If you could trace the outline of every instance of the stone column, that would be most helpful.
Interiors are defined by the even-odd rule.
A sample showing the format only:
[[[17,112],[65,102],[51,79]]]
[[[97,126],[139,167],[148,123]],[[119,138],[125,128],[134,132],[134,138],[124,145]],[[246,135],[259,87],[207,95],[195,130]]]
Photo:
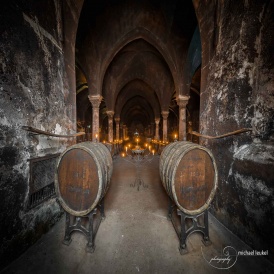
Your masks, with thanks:
[[[126,126],[127,125],[123,124],[123,139],[126,139]]]
[[[123,138],[123,124],[124,123],[120,122],[119,135],[119,137],[120,135],[122,140]]]
[[[169,113],[169,111],[162,111],[163,123],[163,141],[167,141],[167,120]]]
[[[93,118],[92,129],[92,141],[96,141],[96,134],[97,136],[97,141],[99,141],[99,109],[102,98],[102,96],[100,95],[89,95],[88,97],[92,105]]]
[[[116,124],[116,135],[115,139],[118,140],[120,139],[120,126],[119,128],[120,122],[120,118],[119,117],[115,117],[114,119]]]
[[[106,111],[106,112],[108,116],[108,140],[109,142],[113,142],[113,121],[114,111],[108,110],[110,111]]]
[[[189,96],[185,96],[179,95],[179,96],[177,99],[177,103],[179,106],[179,135],[178,137],[179,141],[187,140],[186,139],[186,106],[190,97]]]
[[[160,118],[155,118],[155,122],[156,126],[155,131],[155,139],[157,140],[161,139],[159,137],[159,126]]]
[[[154,137],[154,123],[151,123],[151,135],[153,139]]]

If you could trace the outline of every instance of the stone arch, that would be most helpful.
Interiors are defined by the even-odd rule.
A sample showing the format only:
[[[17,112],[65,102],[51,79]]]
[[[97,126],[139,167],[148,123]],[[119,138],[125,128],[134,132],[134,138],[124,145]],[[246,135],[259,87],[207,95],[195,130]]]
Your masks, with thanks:
[[[145,99],[153,109],[154,115],[156,117],[160,116],[160,107],[159,102],[154,102],[156,101],[154,100],[158,98],[153,98],[154,97],[153,94],[146,92],[142,92],[138,89],[135,89],[131,90],[130,94],[126,91],[128,90],[123,90],[121,91],[120,96],[122,96],[123,97],[119,104],[115,104],[115,113],[120,113],[122,109],[126,102],[135,96],[141,96],[145,98]]]
[[[108,55],[103,63],[101,71],[101,77],[98,90],[102,90],[102,88],[103,78],[106,72],[107,68],[117,53],[128,44],[134,41],[135,40],[142,39],[144,40],[158,50],[161,54],[163,58],[166,62],[169,68],[175,84],[178,83],[177,77],[176,66],[172,59],[166,46],[162,43],[150,32],[146,29],[142,27],[138,27],[133,30],[129,32],[125,35],[114,45],[113,44],[113,49]]]

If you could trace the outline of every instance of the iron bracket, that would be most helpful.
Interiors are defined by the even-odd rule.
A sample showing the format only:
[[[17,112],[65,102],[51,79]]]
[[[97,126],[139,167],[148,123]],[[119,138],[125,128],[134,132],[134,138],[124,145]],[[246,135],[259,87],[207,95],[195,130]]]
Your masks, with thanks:
[[[67,212],[66,213],[65,234],[64,241],[63,239],[63,244],[69,246],[72,240],[71,235],[73,231],[79,231],[83,233],[87,238],[88,241],[86,247],[86,251],[89,253],[93,253],[95,250],[95,237],[99,228],[101,221],[105,219],[104,206],[104,201],[103,198],[96,208],[93,209],[90,213],[85,216],[75,216]],[[97,212],[97,208],[99,208],[100,214],[100,216],[99,221],[97,225],[95,225],[94,218],[94,214],[95,216]],[[88,225],[87,227],[83,225],[84,221],[88,218]]]
[[[193,233],[196,232],[200,232],[203,234],[203,238],[202,243],[206,246],[212,245],[209,237],[208,214],[208,210],[207,209],[202,212],[198,214],[192,215],[187,214],[182,211],[178,209],[177,208],[177,213],[180,217],[180,232],[177,228],[175,222],[172,217],[172,216],[175,206],[172,202],[172,201],[169,197],[168,215],[168,219],[171,221],[177,235],[180,243],[179,248],[181,255],[188,253],[186,242],[188,236]],[[192,226],[187,229],[186,226],[186,218],[191,219],[192,223]],[[204,225],[199,225],[198,221],[198,217],[199,217],[203,215],[203,219]]]

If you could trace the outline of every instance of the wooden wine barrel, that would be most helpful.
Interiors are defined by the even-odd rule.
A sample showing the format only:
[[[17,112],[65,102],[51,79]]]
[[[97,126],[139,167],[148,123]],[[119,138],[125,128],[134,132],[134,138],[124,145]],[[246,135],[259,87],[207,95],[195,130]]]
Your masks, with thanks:
[[[104,145],[106,146],[110,153],[112,157],[113,157],[115,153],[114,148],[114,144],[109,143],[105,142]]]
[[[60,156],[57,162],[57,167],[55,177],[55,185],[57,196],[63,208],[69,213],[75,216],[85,216],[93,210],[104,196],[109,186],[113,168],[111,155],[108,149],[102,143],[94,142],[83,142],[74,145],[66,149]]]
[[[214,197],[217,187],[218,176],[216,162],[210,150],[200,145],[194,143],[183,141],[172,143],[165,147],[160,157],[160,176],[164,187],[170,197],[175,203],[180,210],[189,215],[196,215],[206,210]]]

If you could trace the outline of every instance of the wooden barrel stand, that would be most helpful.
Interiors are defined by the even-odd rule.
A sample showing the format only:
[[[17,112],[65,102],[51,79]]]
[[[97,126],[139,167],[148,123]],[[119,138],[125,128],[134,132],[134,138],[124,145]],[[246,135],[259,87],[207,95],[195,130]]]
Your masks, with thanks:
[[[95,142],[84,142],[72,146],[66,149],[59,157],[55,177],[55,186],[58,200],[66,212],[65,236],[63,242],[65,245],[69,245],[71,241],[71,235],[73,231],[80,231],[87,237],[88,241],[86,250],[93,253],[95,248],[94,241],[95,237],[101,222],[105,218],[104,207],[104,196],[108,190],[113,168],[111,155],[108,149],[103,144]],[[96,215],[99,208],[100,215]]]
[[[208,149],[202,146],[189,142],[175,142],[167,146],[163,151],[160,158],[160,175],[164,188],[169,196],[168,219],[171,220],[180,241],[179,249],[181,254],[187,253],[186,239],[191,234],[195,232],[201,232],[203,235],[203,242],[206,246],[211,244],[209,237],[208,220],[208,208],[215,194],[217,187],[217,169],[214,157]],[[180,218],[180,230],[175,223],[173,216],[176,207],[177,209],[177,214]],[[191,225],[188,229],[186,220],[191,221]],[[198,224],[201,219],[203,224]]]

